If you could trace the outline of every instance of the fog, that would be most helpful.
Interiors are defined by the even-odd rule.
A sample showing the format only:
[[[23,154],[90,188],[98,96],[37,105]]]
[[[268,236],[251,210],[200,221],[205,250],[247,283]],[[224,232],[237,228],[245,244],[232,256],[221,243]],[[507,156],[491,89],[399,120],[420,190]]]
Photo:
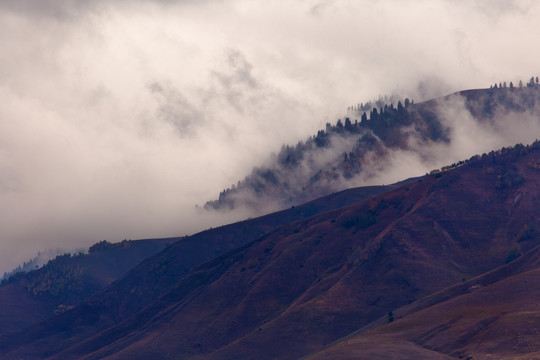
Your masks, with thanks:
[[[407,178],[421,175],[440,168],[469,158],[473,155],[489,153],[490,151],[512,146],[518,143],[525,144],[530,144],[540,139],[540,106],[538,105],[524,112],[503,111],[496,112],[490,121],[479,121],[473,117],[466,106],[464,97],[456,94],[438,104],[438,113],[444,127],[449,130],[449,142],[434,142],[426,144],[413,135],[409,137],[409,147],[407,151],[389,149],[388,159],[378,169],[374,163],[364,175],[343,184],[346,187],[394,183]],[[516,99],[515,103],[523,103]]]
[[[0,2],[0,148],[0,272],[7,271],[46,248],[84,248],[97,241],[185,235],[245,217],[250,213],[208,214],[197,207],[246,175],[284,143],[295,144],[341,116],[349,105],[372,100],[383,94],[395,94],[418,101],[467,88],[489,87],[494,82],[525,80],[538,73],[536,37],[540,32],[540,3],[534,1],[442,0],[418,1],[241,1],[147,0],[97,1],[7,0]],[[376,180],[386,183],[402,175],[399,158],[391,175]],[[472,141],[469,131],[460,142]],[[512,133],[512,139],[530,135]],[[420,175],[426,166],[417,166]]]

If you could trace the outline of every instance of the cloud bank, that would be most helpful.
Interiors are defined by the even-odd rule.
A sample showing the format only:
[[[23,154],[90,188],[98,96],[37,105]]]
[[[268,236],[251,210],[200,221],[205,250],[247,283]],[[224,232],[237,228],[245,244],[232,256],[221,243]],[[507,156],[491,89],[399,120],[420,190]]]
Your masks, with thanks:
[[[538,73],[536,38],[540,30],[540,3],[533,1],[442,0],[420,1],[249,1],[245,0],[203,1],[130,0],[114,1],[51,1],[9,0],[0,2],[0,99],[0,272],[8,270],[45,248],[77,248],[101,240],[183,235],[250,215],[238,214],[225,218],[205,215],[196,208],[239,179],[286,143],[294,144],[340,116],[348,105],[376,98],[381,94],[398,94],[418,101],[465,88],[485,87],[500,81],[517,81]]]

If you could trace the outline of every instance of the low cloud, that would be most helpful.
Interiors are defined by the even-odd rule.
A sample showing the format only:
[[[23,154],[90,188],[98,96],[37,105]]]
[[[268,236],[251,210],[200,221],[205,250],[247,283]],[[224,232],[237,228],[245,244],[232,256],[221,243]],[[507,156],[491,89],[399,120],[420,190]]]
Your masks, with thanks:
[[[485,87],[498,81],[518,81],[538,72],[535,39],[540,30],[540,5],[533,1],[326,1],[171,1],[159,0],[87,1],[11,0],[0,2],[0,24],[2,52],[0,56],[0,217],[0,271],[6,271],[46,248],[80,248],[101,240],[182,235],[251,215],[247,213],[217,217],[203,216],[196,207],[241,178],[284,144],[294,144],[336,120],[348,106],[389,93],[420,100],[465,88]],[[515,139],[525,136],[513,127],[504,128]]]
[[[408,151],[398,150],[390,151],[388,162],[383,168],[368,177],[356,179],[356,185],[386,184],[396,182],[406,178],[421,175],[431,171],[469,158],[474,155],[486,153],[505,147],[511,147],[518,143],[529,144],[540,138],[540,106],[536,105],[526,111],[510,111],[501,107],[494,113],[490,119],[481,121],[472,114],[467,107],[465,96],[455,95],[439,103],[437,113],[443,124],[448,130],[449,142],[436,142],[426,145],[412,135]],[[516,97],[515,103],[524,103]],[[512,97],[512,92],[508,92],[508,96]]]

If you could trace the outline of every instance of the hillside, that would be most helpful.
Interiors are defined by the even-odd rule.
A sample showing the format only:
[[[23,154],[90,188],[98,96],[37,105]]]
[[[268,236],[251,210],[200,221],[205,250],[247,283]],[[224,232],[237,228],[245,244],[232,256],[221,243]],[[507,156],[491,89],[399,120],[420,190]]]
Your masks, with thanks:
[[[520,146],[474,157],[453,168],[448,168],[372,198],[284,225],[245,245],[182,274],[178,269],[176,254],[182,243],[176,243],[165,251],[141,264],[124,277],[88,302],[26,331],[0,338],[0,354],[5,358],[115,358],[294,359],[319,350],[337,340],[408,304],[497,268],[535,247],[538,243],[538,221],[540,143],[528,147]],[[148,306],[129,306],[142,294],[155,298]],[[159,282],[152,281],[152,265],[161,264]],[[167,289],[166,282],[175,286]]]
[[[528,359],[537,358],[540,351],[537,336],[538,301],[540,300],[540,292],[538,286],[540,278],[540,248],[538,246],[520,258],[493,271],[449,288],[392,312],[392,318],[396,320],[390,323],[387,316],[351,335],[324,350],[305,358],[312,360],[330,359],[334,360],[390,358],[454,359],[481,359],[496,356],[497,359]]]
[[[205,207],[209,209],[223,210],[246,207],[255,212],[264,212],[294,205],[346,188],[372,182],[376,179],[384,179],[384,174],[395,166],[394,162],[403,156],[407,159],[414,158],[426,170],[449,164],[452,142],[464,141],[463,137],[468,137],[469,129],[463,129],[463,118],[471,118],[471,126],[477,127],[489,138],[487,134],[498,131],[512,121],[517,129],[523,126],[523,132],[531,131],[530,124],[516,123],[515,118],[539,117],[540,87],[532,80],[527,86],[521,88],[507,87],[461,91],[447,96],[415,104],[407,100],[394,104],[370,103],[351,108],[347,117],[334,125],[328,124],[314,136],[293,146],[286,146],[265,165],[254,168],[250,174],[236,184],[220,193],[218,199],[208,202]],[[489,149],[512,145],[516,142],[533,141],[533,139],[516,139],[510,143],[494,144]],[[462,160],[461,156],[450,161]],[[466,158],[475,154],[469,152]]]
[[[284,224],[322,212],[341,207],[385,192],[400,186],[399,184],[351,189],[333,194],[296,207],[262,217],[202,232],[189,237],[121,242],[117,244],[100,242],[90,248],[90,253],[86,255],[60,256],[41,269],[27,273],[20,273],[0,285],[0,296],[3,306],[0,312],[0,325],[1,333],[18,330],[54,316],[55,317],[72,308],[118,278],[141,261],[169,245],[167,251],[151,258],[139,266],[138,270],[123,277],[112,287],[101,292],[92,298],[89,304],[93,311],[100,314],[100,320],[97,324],[94,318],[79,322],[79,326],[87,326],[106,327],[118,322],[139,310],[173,287],[190,269],[223,253],[250,242]],[[402,183],[408,183],[416,180],[410,179]]]

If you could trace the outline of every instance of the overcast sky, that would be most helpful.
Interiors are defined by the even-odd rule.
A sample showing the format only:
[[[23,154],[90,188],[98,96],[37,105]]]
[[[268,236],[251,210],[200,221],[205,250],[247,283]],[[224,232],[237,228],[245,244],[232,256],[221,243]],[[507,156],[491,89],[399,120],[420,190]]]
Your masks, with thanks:
[[[0,268],[4,272],[43,249],[87,247],[96,241],[184,235],[233,220],[206,216],[194,208],[242,178],[284,143],[294,144],[343,114],[347,106],[376,98],[382,94],[395,94],[420,100],[467,88],[489,87],[494,82],[526,80],[539,72],[540,1],[499,0],[380,0],[290,1],[224,0],[124,0],[120,1],[60,0],[2,0],[0,4]]]

